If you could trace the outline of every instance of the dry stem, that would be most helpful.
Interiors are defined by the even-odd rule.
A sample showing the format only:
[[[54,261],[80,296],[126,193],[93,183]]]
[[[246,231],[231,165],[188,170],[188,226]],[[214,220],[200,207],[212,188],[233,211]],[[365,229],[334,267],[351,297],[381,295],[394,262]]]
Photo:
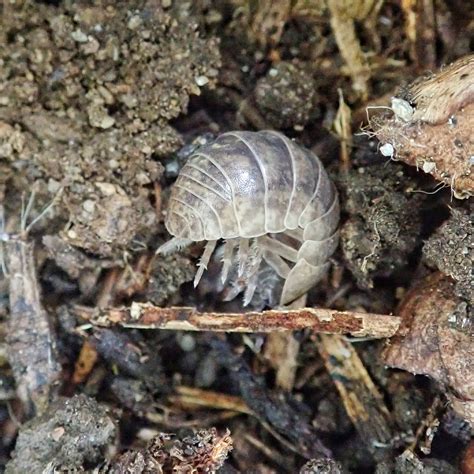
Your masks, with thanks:
[[[383,338],[393,336],[397,331],[401,320],[395,316],[317,308],[307,308],[241,313],[225,313],[199,312],[193,307],[176,307],[162,308],[146,303],[134,303],[129,307],[103,309],[74,306],[73,311],[78,316],[100,326],[118,325],[135,328],[198,331],[268,333],[309,329],[315,332],[335,334],[348,334],[359,337]]]

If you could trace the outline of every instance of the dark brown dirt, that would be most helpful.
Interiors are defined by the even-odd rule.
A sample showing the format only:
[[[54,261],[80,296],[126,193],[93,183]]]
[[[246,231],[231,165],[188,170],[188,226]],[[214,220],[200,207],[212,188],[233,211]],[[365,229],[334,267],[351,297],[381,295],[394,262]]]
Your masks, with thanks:
[[[116,419],[105,407],[99,404],[94,400],[83,395],[78,395],[69,399],[61,399],[51,405],[49,409],[42,417],[33,419],[21,428],[12,460],[8,464],[5,472],[13,474],[21,472],[41,472],[59,467],[72,470],[94,465],[101,461],[107,450],[116,443],[117,430]]]

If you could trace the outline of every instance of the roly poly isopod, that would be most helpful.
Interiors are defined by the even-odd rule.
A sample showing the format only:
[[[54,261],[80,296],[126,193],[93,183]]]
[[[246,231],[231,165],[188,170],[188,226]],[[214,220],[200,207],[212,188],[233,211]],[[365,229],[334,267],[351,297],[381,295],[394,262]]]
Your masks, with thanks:
[[[244,305],[250,302],[258,282],[258,271],[263,260],[285,280],[280,301],[283,306],[299,297],[317,283],[327,270],[328,259],[337,247],[338,239],[339,203],[336,189],[316,155],[277,132],[271,131],[250,132],[236,131],[222,134],[215,141],[196,150],[183,167],[172,189],[165,223],[167,230],[175,237],[158,249],[158,253],[166,253],[198,241],[207,241],[194,282],[197,286],[219,239],[224,239],[222,281],[226,280],[230,269],[235,260],[234,251],[238,245],[238,274],[246,283]]]

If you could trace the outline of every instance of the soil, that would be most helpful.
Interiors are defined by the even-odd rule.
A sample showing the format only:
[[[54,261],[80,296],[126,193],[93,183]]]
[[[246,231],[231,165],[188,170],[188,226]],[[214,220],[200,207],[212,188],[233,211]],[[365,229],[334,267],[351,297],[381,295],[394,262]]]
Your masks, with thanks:
[[[417,333],[412,334],[415,367],[387,368],[381,352],[391,340],[339,340],[359,369],[346,371],[326,342],[305,329],[284,340],[283,362],[265,349],[270,336],[258,333],[187,332],[114,326],[109,308],[138,302],[162,307],[191,306],[202,312],[260,311],[276,306],[283,281],[273,272],[265,269],[249,308],[243,308],[238,281],[231,289],[220,281],[222,250],[217,250],[197,289],[191,285],[202,248],[200,242],[171,255],[156,255],[157,248],[170,238],[164,226],[170,189],[188,156],[226,130],[278,130],[317,153],[338,189],[341,203],[340,244],[325,278],[308,294],[306,306],[403,316],[406,329],[413,287],[436,273],[450,289],[450,311],[432,325],[426,345],[438,352],[438,332],[461,338],[467,355],[474,344],[472,198],[472,140],[463,136],[462,149],[456,156],[432,155],[425,148],[454,129],[449,117],[440,123],[405,123],[386,109],[392,96],[403,97],[425,74],[470,53],[474,36],[473,12],[467,2],[353,2],[361,7],[344,10],[341,2],[270,1],[80,0],[12,0],[0,6],[0,466],[7,473],[63,471],[120,473],[184,472],[327,473],[458,472],[472,461],[474,428],[469,375],[463,374],[461,391],[455,368],[434,374],[425,367]],[[462,118],[474,104],[466,86],[455,116]],[[292,367],[292,383],[282,389],[278,373],[279,366]],[[451,159],[460,167],[458,188],[437,185],[451,180]],[[397,162],[394,137],[404,136],[403,163]],[[422,151],[403,134],[408,130],[425,138]],[[80,316],[82,307],[92,308],[99,315],[92,321]],[[424,174],[426,159],[435,160],[439,173]],[[463,360],[455,341],[449,338],[452,360]],[[435,284],[433,294],[443,293]]]

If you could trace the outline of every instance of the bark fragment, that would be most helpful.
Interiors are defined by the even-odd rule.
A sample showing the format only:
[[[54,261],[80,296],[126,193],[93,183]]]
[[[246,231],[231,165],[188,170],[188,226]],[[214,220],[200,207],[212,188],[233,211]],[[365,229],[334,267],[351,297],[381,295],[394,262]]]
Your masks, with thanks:
[[[429,375],[447,389],[446,395],[457,413],[474,425],[474,340],[473,336],[454,328],[450,322],[460,300],[454,295],[454,281],[440,273],[435,273],[424,280],[407,293],[398,311],[404,322],[398,336],[392,339],[384,354],[385,362],[390,366],[406,370],[418,374]]]
[[[474,151],[474,141],[472,137],[474,126],[474,54],[460,59],[434,76],[427,78],[420,78],[399,93],[392,103],[395,115],[389,118],[376,117],[370,121],[375,134],[382,144],[390,144],[393,156],[432,175],[447,186],[451,187],[457,198],[466,198],[474,194],[474,176],[472,172]]]

